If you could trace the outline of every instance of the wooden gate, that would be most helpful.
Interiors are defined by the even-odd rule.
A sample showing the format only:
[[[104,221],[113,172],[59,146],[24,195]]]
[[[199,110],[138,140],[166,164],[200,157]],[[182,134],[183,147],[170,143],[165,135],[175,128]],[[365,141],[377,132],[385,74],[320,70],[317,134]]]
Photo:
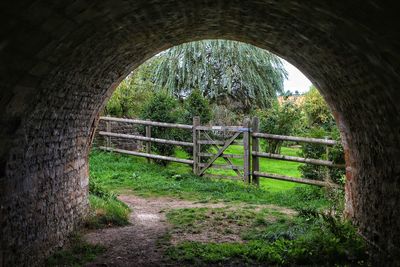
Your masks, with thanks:
[[[223,178],[240,179],[246,182],[251,182],[251,177],[250,164],[251,154],[249,149],[251,134],[250,123],[250,119],[245,119],[243,126],[201,126],[194,120],[193,136],[194,150],[193,154],[194,162],[193,172],[200,176],[204,175],[216,178]],[[213,168],[220,169],[230,169],[234,171],[236,175],[234,176],[212,174],[206,173],[206,171]],[[234,144],[238,144],[243,145],[243,154],[232,154],[226,153],[227,149]],[[231,159],[243,159],[243,164],[239,165],[235,165]],[[226,164],[216,164],[215,162],[218,158],[222,158]],[[205,146],[212,146],[207,151],[203,152]],[[217,136],[222,137],[223,141],[215,137]],[[216,150],[215,153],[211,153],[212,149]],[[216,132],[219,134],[211,134]]]

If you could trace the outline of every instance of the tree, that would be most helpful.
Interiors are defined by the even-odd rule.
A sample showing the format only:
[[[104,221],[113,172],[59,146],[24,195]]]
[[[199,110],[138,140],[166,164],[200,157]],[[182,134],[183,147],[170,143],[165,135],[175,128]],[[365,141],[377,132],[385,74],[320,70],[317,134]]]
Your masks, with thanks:
[[[301,113],[299,107],[295,106],[297,105],[291,101],[287,100],[282,103],[281,105],[277,102],[269,109],[265,111],[263,110],[259,111],[257,115],[260,117],[260,128],[261,132],[272,134],[285,135],[289,135],[293,133],[299,125],[295,124],[299,124]],[[280,149],[283,141],[275,140],[267,140],[266,151],[270,153],[280,153]]]
[[[335,127],[335,121],[331,112],[327,104],[315,86],[312,86],[309,91],[305,95],[304,101],[303,105],[306,116],[307,116],[308,124],[311,127],[315,127],[317,126],[325,128],[326,130],[330,130]]]
[[[172,95],[178,98],[184,97],[197,87],[204,96],[214,103],[220,104],[224,103],[239,102],[242,106],[237,110],[248,112],[251,107],[267,108],[271,106],[271,101],[276,98],[276,93],[283,92],[283,82],[287,75],[282,63],[278,57],[264,50],[251,45],[235,41],[221,40],[204,40],[176,46],[159,55],[160,63],[155,73],[154,82],[158,88],[163,88]]]
[[[159,58],[154,57],[144,63],[127,76],[119,85],[107,103],[104,110],[104,114],[120,117],[137,117],[139,116],[144,104],[150,99],[156,90],[152,77],[158,64]]]
[[[345,164],[343,147],[340,143],[340,135],[333,116],[326,102],[318,91],[316,87],[312,86],[309,92],[305,93],[305,98],[303,103],[303,107],[307,122],[306,136],[316,138],[324,138],[329,137],[338,141],[338,144],[328,149],[328,154],[325,146],[316,144],[304,144],[301,149],[300,156],[307,158],[318,158],[327,159],[339,164]],[[345,170],[332,167],[317,166],[310,164],[305,164],[299,167],[303,177],[310,179],[323,180],[328,176],[333,182],[341,184],[344,183]]]
[[[205,124],[209,122],[212,117],[211,108],[208,100],[202,96],[200,90],[193,90],[189,96],[184,100],[183,105],[183,109],[182,114],[179,121],[184,124],[192,124],[193,120],[193,117],[198,116],[200,117],[201,124]],[[192,132],[185,130],[179,130],[179,139],[183,141],[187,141],[192,142]],[[182,148],[190,155],[192,156],[193,148],[187,146]],[[207,146],[203,146],[203,149],[207,150]]]
[[[159,122],[175,123],[178,119],[178,103],[175,99],[168,95],[164,93],[157,93],[145,104],[141,113],[141,118]],[[153,137],[157,138],[166,139],[175,139],[177,134],[175,128],[155,127],[153,126],[151,129]],[[169,156],[174,155],[175,149],[174,145],[156,143],[152,142],[152,150],[161,155],[165,156]],[[161,165],[166,165],[170,162],[161,160],[155,160],[155,162]]]

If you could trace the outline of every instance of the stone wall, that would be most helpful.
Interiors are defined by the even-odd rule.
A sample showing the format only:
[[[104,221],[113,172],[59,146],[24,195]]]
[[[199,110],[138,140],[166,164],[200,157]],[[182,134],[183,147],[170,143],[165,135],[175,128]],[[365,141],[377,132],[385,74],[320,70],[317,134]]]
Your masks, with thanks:
[[[337,118],[346,150],[347,168],[346,200],[348,214],[360,227],[361,233],[378,248],[374,250],[376,258],[387,265],[388,257],[400,256],[400,133],[400,74],[399,42],[400,38],[400,19],[395,1],[367,0],[363,1],[295,0],[282,1],[274,0],[207,0],[179,1],[141,0],[133,1],[111,0],[95,1],[75,0],[69,1],[18,0],[0,2],[0,226],[0,263],[4,266],[35,265],[63,241],[79,222],[87,209],[88,152],[99,112],[117,85],[128,73],[150,57],[174,45],[194,40],[213,38],[233,39],[253,44],[276,53],[291,62],[307,75],[320,90]]]
[[[111,147],[121,149],[133,151],[142,151],[145,147],[145,143],[141,141],[131,139],[115,137],[109,137],[109,141],[111,142]],[[139,135],[143,136],[144,134],[140,132],[139,126],[131,123],[109,121],[110,128],[112,133],[128,134],[133,135]],[[100,120],[98,125],[96,131],[95,137],[93,141],[93,147],[106,146],[107,144],[107,137],[98,134],[101,131],[107,131],[107,121]]]

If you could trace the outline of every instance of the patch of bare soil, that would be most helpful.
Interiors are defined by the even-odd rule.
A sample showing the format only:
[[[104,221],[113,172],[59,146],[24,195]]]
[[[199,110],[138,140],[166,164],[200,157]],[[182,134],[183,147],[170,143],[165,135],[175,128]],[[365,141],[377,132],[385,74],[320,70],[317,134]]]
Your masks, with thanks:
[[[127,204],[133,211],[129,218],[131,225],[123,227],[103,229],[90,231],[85,235],[85,239],[90,243],[104,245],[107,249],[106,253],[85,266],[173,266],[164,260],[163,257],[165,246],[160,245],[160,241],[173,227],[166,221],[165,212],[171,209],[192,208],[220,208],[233,209],[222,203],[200,203],[163,197],[164,198],[143,198],[133,195],[122,195],[118,198]],[[172,234],[171,243],[174,244],[187,240],[203,242],[241,242],[239,235],[241,227],[233,225],[226,225],[230,232],[220,231],[225,227],[224,223],[217,227],[215,223],[203,228],[199,233],[194,233],[178,232]],[[293,215],[294,211],[271,205],[251,205],[255,210],[263,208],[268,208],[275,209],[281,212],[289,215]],[[238,205],[233,208],[239,208],[243,205]]]

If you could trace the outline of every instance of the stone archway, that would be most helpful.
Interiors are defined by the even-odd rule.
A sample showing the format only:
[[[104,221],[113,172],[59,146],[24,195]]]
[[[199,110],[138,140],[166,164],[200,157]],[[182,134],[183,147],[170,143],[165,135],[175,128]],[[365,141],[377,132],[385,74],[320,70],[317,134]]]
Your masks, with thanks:
[[[103,104],[118,83],[127,73],[149,57],[171,46],[184,42],[207,38],[226,38],[250,43],[277,53],[301,69],[319,88],[334,112],[345,140],[347,163],[347,209],[367,239],[381,249],[378,256],[400,253],[400,227],[398,223],[400,216],[400,164],[400,90],[398,90],[400,65],[399,22],[395,7],[378,1],[349,1],[345,2],[319,1],[287,1],[267,0],[259,1],[197,0],[188,2],[148,0],[128,1],[119,0],[58,2],[17,0],[0,4],[0,86],[0,196],[1,210],[0,223],[2,228],[0,261],[5,265],[37,262],[55,245],[60,245],[87,210],[87,182],[88,176],[87,155],[97,115]]]

